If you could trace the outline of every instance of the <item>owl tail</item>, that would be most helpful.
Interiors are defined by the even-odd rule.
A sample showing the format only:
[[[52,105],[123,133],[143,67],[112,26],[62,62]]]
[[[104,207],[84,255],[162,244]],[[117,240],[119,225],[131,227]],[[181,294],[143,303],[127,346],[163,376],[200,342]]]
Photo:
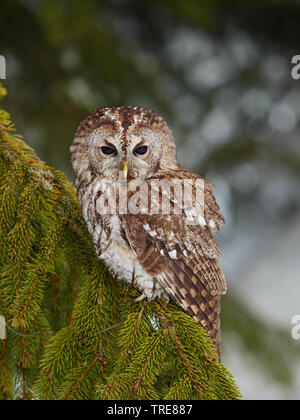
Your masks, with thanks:
[[[212,340],[218,355],[218,361],[221,361],[221,339],[220,316],[220,295],[213,296],[208,292],[205,297],[206,302],[205,305],[200,305],[201,310],[198,311],[197,316],[193,311],[189,311],[195,320],[197,320],[206,331]]]
[[[188,272],[188,267],[185,267],[185,272],[175,271],[172,272],[172,277],[165,271],[159,276],[156,277],[159,282],[182,308],[196,321],[199,322],[206,331],[212,340],[217,352],[219,362],[221,358],[221,342],[220,319],[220,304],[221,294],[211,294],[201,282],[197,281],[193,282],[193,275]],[[180,285],[175,288],[170,288],[170,284]]]

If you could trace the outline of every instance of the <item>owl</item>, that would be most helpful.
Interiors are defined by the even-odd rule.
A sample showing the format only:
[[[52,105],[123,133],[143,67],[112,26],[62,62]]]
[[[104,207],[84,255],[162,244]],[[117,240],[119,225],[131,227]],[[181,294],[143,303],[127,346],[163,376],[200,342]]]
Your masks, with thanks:
[[[215,240],[215,235],[224,223],[224,219],[213,195],[213,185],[196,174],[177,163],[175,142],[172,133],[164,119],[158,114],[146,108],[129,107],[105,107],[94,111],[81,122],[77,130],[71,147],[72,163],[76,178],[77,194],[82,213],[94,242],[98,256],[104,261],[118,279],[137,286],[142,292],[141,297],[148,299],[163,298],[172,299],[205,328],[211,338],[220,357],[220,296],[226,293],[226,283],[224,274],[220,264],[220,251]],[[128,208],[131,201],[137,204]],[[186,197],[185,203],[179,198]],[[170,205],[162,207],[162,202]]]

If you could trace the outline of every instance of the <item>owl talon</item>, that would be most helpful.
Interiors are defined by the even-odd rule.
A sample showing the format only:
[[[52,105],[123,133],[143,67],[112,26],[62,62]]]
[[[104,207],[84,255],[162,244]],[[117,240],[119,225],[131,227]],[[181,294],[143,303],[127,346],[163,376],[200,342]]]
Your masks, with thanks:
[[[143,301],[146,297],[146,295],[142,294],[140,296],[133,301],[133,303],[137,303]]]

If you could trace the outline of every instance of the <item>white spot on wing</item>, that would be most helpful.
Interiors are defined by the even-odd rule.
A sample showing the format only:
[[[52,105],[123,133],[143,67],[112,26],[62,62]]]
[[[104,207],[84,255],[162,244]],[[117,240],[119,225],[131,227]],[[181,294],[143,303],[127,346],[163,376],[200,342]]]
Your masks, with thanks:
[[[206,222],[204,218],[205,217],[199,216],[199,220],[200,226],[205,226],[206,224]]]
[[[209,222],[209,224],[210,228],[215,229],[216,228],[216,224],[214,220],[211,219]]]
[[[174,250],[169,252],[169,256],[173,259],[177,259],[177,252],[175,248]]]

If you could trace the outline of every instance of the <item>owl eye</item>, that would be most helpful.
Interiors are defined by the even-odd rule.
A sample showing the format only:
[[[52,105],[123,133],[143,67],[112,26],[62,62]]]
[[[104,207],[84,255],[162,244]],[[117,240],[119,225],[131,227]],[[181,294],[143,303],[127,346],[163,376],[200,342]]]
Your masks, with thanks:
[[[148,146],[140,146],[135,149],[134,150],[134,154],[137,155],[144,155],[146,154],[148,150]]]
[[[106,155],[118,154],[117,153],[117,152],[115,148],[107,146],[102,146],[101,149],[102,153]]]

